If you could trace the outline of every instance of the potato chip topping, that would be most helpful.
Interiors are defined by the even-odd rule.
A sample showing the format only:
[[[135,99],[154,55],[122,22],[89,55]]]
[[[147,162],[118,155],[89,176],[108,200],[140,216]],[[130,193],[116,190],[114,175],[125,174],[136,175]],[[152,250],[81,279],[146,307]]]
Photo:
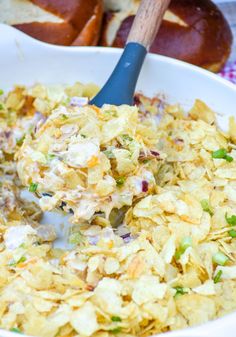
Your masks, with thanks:
[[[88,101],[99,89],[94,85],[77,83],[71,87],[35,85],[29,88],[17,87],[7,95],[0,94],[0,328],[33,336],[50,337],[63,337],[86,336],[97,337],[122,336],[147,336],[201,324],[236,310],[236,157],[235,120],[231,116],[228,133],[218,129],[214,112],[198,99],[191,110],[186,114],[179,105],[167,105],[157,98],[150,99],[140,94],[135,98],[136,106],[117,106],[104,105],[101,109],[88,105]],[[68,235],[69,249],[54,248],[57,237],[53,224],[41,225],[43,211],[51,211],[56,209],[69,214],[72,226]],[[38,202],[24,198],[25,189],[38,197]]]

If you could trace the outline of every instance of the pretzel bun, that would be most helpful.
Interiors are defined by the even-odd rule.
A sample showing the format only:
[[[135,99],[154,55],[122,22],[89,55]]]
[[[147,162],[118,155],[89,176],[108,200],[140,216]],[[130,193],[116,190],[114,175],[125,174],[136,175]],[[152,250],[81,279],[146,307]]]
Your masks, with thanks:
[[[151,52],[175,58],[203,67],[214,72],[218,72],[224,65],[230,54],[232,42],[232,33],[226,20],[216,5],[209,0],[172,0],[169,8],[166,13],[159,32],[150,50]],[[105,0],[106,8],[106,12],[104,26],[102,34],[101,43],[104,46],[124,47],[129,32],[140,1],[138,0]]]
[[[0,2],[0,22],[12,25],[18,29],[35,38],[45,42],[61,45],[96,45],[99,38],[103,12],[103,4],[102,0],[4,0]]]

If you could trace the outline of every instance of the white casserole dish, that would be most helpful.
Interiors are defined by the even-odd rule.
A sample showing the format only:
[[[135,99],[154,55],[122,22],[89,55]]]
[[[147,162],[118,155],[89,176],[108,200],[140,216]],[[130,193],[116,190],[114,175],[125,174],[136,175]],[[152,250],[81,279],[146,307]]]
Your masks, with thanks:
[[[21,84],[30,85],[36,82],[49,83],[73,83],[78,80],[82,82],[94,82],[102,86],[114,67],[121,53],[120,49],[93,47],[59,47],[40,42],[29,37],[13,28],[0,24],[0,89],[8,90],[12,88],[14,84]],[[227,128],[228,116],[236,114],[236,87],[217,76],[199,68],[168,58],[152,54],[147,57],[136,89],[147,95],[152,96],[158,93],[165,96],[169,102],[179,102],[186,108],[190,107],[196,98],[201,99],[217,112],[219,125],[223,128]],[[185,337],[235,337],[235,328],[236,312],[225,317],[198,327],[157,336]],[[0,330],[0,337],[14,337],[16,333]],[[48,216],[47,222],[55,222],[55,218]]]

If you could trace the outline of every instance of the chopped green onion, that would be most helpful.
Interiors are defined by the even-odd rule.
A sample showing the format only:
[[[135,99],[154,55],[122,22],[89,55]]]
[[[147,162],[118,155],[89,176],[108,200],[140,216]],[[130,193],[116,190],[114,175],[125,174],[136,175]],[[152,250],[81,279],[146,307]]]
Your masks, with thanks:
[[[4,93],[4,92],[1,88],[0,90],[0,95],[3,95]]]
[[[113,322],[121,322],[122,321],[120,317],[118,316],[112,316],[111,319]]]
[[[67,115],[63,114],[62,113],[62,118],[63,120],[67,120],[69,117]]]
[[[220,252],[219,252],[213,255],[213,261],[218,265],[224,266],[227,261],[228,261],[228,257],[222,253]]]
[[[16,144],[19,146],[21,146],[22,145],[25,138],[25,135],[22,136],[22,137],[16,140]]]
[[[22,256],[17,262],[17,264],[25,262],[27,260],[25,256]]]
[[[220,282],[220,281],[222,274],[222,270],[219,270],[215,276],[213,280],[215,284],[219,282]]]
[[[112,151],[113,150],[106,150],[102,152],[106,155],[106,156],[108,159],[112,159],[116,157],[115,156]]]
[[[125,217],[126,211],[127,213],[128,208],[127,206],[123,206],[123,207],[119,209],[114,207],[110,213],[109,218],[110,223],[113,228],[116,228],[123,223]]]
[[[227,216],[227,212],[225,215],[225,218],[228,224],[232,226],[236,226],[236,215],[233,215],[230,217]]]
[[[192,246],[192,238],[190,237],[186,237],[182,240],[181,245],[181,249],[185,251],[186,249]]]
[[[71,100],[71,99],[72,98],[68,97],[60,104],[64,105],[64,106],[69,104]]]
[[[180,295],[183,295],[189,292],[184,288],[179,286],[178,286],[174,288],[176,291],[176,293],[174,297],[176,298],[177,297]]]
[[[208,213],[212,216],[214,214],[212,209],[209,204],[209,201],[207,199],[203,199],[202,201],[201,199],[201,204],[203,211],[207,212]]]
[[[8,265],[12,267],[16,267],[17,265],[26,261],[27,260],[25,256],[22,256],[18,261],[12,260]]]
[[[86,138],[86,135],[82,134],[81,135],[80,133],[81,137]]]
[[[213,152],[212,153],[212,158],[217,159],[224,159],[229,162],[232,162],[233,161],[233,157],[232,157],[229,155],[228,155],[226,150],[224,149],[221,149],[217,150]]]
[[[175,254],[176,261],[177,259],[178,261],[183,253],[179,250],[177,250]]]
[[[33,244],[33,246],[39,246],[43,244],[39,241],[35,241]]]
[[[38,188],[38,184],[36,183],[31,183],[29,187],[29,191],[32,192],[36,192],[37,188]]]
[[[0,110],[3,110],[4,108],[3,104],[0,103]]]
[[[228,162],[232,162],[233,161],[233,157],[232,157],[228,155],[226,155],[224,159]]]
[[[69,238],[69,243],[72,244],[80,244],[83,240],[83,236],[81,232],[74,232],[76,233],[72,233]]]
[[[8,264],[8,266],[10,266],[13,267],[11,266],[15,267],[16,265],[16,263],[14,259],[10,260],[10,262]]]
[[[108,331],[112,332],[110,333],[116,334],[120,333],[122,329],[120,328],[122,327],[117,327]]]
[[[103,111],[103,113],[109,115],[113,117],[118,117],[117,111],[110,110],[107,110]]]
[[[18,328],[11,328],[10,331],[13,332],[17,333],[22,334],[22,331]]]
[[[126,134],[124,134],[123,136],[122,134],[122,139],[126,141],[130,141],[128,142],[133,141],[133,138]]]
[[[126,178],[124,177],[120,177],[116,179],[116,183],[118,187],[119,185],[119,187],[123,185],[125,182]]]
[[[177,250],[175,254],[175,258],[178,260],[181,256],[186,250],[188,248],[192,246],[192,238],[190,237],[185,237],[181,242],[179,249]]]
[[[227,151],[224,149],[221,149],[217,150],[213,152],[212,153],[212,158],[217,159],[224,159],[227,154]]]
[[[48,161],[50,161],[56,157],[56,155],[52,154],[47,154],[46,157]]]
[[[229,237],[236,238],[236,230],[232,229],[227,233],[231,236]]]
[[[28,130],[28,134],[30,134],[33,138],[33,136],[35,132],[34,133],[35,127],[33,126],[34,125],[30,126]]]

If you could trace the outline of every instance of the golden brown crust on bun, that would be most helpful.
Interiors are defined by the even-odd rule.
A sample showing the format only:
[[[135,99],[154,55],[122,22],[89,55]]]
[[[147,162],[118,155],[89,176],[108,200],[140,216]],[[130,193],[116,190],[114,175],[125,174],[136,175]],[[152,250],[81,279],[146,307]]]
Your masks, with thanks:
[[[37,39],[50,43],[62,45],[92,45],[97,44],[99,37],[103,13],[102,0],[25,0],[21,0],[27,8],[27,4],[30,9],[29,14],[39,8],[41,11],[38,16],[34,21],[30,22],[30,17],[25,18],[27,22],[17,22],[18,18],[15,18],[15,22],[9,22],[10,24]],[[4,0],[13,11],[15,10],[16,6],[20,6],[20,0]],[[45,18],[47,13],[52,14],[52,21],[43,21],[43,13],[45,13]],[[57,17],[59,22],[55,22]]]
[[[45,23],[31,22],[33,23],[19,24],[13,25],[14,27],[35,38],[44,42],[60,45],[71,45],[77,36],[77,32],[70,24],[66,23],[57,23],[43,22]]]
[[[225,63],[230,54],[232,41],[232,34],[228,24],[223,15],[216,6],[209,0],[172,0],[168,11],[166,14],[159,32],[150,50],[151,52],[179,59],[208,69],[216,72],[220,70]],[[111,45],[115,47],[124,47],[127,37],[134,18],[134,15],[127,15],[120,23],[115,32],[115,25],[117,26],[117,13],[108,13],[106,18],[101,41],[103,45]]]
[[[77,46],[93,46],[97,45],[97,43],[100,37],[100,35],[102,20],[103,9],[102,2],[98,2],[94,10],[94,12],[87,22],[77,38],[73,41],[72,45]]]

